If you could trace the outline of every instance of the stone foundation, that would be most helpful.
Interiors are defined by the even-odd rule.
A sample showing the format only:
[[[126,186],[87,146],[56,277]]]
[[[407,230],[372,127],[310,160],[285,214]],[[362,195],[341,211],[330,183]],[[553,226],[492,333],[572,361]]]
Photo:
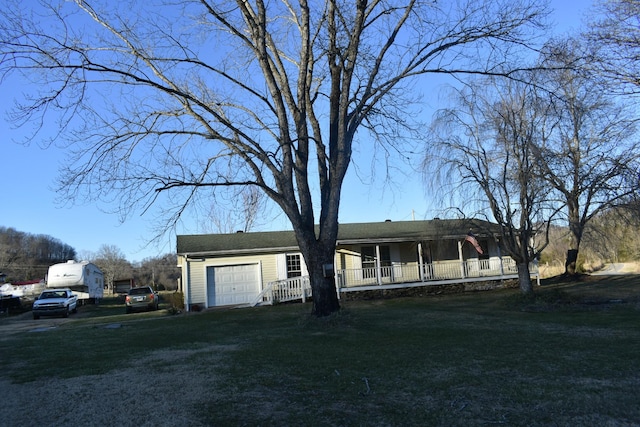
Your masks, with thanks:
[[[339,299],[347,301],[358,300],[387,299],[402,297],[422,297],[436,295],[458,294],[468,292],[488,291],[497,289],[518,288],[518,283],[517,279],[510,279],[508,280],[471,282],[452,284],[415,286],[395,289],[386,289],[342,292]]]

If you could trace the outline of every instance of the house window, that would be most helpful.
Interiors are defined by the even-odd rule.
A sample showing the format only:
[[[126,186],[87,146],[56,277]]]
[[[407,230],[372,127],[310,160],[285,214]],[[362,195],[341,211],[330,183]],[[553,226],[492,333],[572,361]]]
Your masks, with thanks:
[[[363,278],[372,278],[377,276],[376,266],[376,246],[366,246],[361,249],[362,257]],[[382,276],[386,277],[390,276],[390,269],[385,267],[391,266],[391,259],[389,246],[379,246],[380,258],[380,265],[382,268]]]
[[[287,278],[291,278],[298,277],[302,276],[301,259],[300,254],[287,254],[286,256],[287,274]]]

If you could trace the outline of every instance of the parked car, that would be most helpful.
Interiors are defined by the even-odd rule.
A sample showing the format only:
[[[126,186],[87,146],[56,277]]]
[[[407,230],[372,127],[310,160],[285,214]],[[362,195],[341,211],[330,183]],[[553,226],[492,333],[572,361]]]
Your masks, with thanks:
[[[77,313],[77,296],[69,289],[45,289],[33,303],[32,311],[34,319],[39,319],[40,316],[61,315],[64,317],[68,317],[70,312]]]
[[[158,310],[159,304],[159,295],[149,286],[142,286],[140,287],[136,287],[129,289],[125,298],[126,312],[129,313],[137,309]]]

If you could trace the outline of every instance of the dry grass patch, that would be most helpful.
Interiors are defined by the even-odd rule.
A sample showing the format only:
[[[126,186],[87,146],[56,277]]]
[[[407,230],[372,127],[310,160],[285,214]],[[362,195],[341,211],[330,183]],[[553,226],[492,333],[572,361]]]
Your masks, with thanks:
[[[0,377],[0,387],[11,396],[7,406],[16,408],[19,425],[56,425],[69,423],[72,417],[62,408],[74,401],[74,423],[130,425],[333,425],[348,426],[429,425],[438,426],[525,425],[529,426],[640,425],[638,355],[640,351],[640,319],[637,301],[640,291],[640,277],[590,279],[580,282],[546,281],[533,300],[522,300],[515,289],[447,296],[343,302],[344,311],[323,320],[309,317],[310,305],[289,305],[239,310],[215,310],[194,314],[149,319],[142,316],[109,330],[110,319],[64,324],[49,332],[14,334],[0,342],[0,362],[5,368]],[[140,401],[145,409],[143,419],[130,415],[140,413]]]

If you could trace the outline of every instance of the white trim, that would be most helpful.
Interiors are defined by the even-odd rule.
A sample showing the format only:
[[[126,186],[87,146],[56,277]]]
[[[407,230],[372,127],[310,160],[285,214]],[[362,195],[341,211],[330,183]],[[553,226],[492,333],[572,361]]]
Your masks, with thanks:
[[[279,280],[283,280],[287,279],[287,267],[286,258],[287,254],[285,253],[280,253],[276,255],[276,271],[277,279]]]
[[[236,262],[204,262],[203,265],[204,290],[205,308],[215,307],[217,305],[209,305],[209,285],[208,268],[233,267],[247,265],[255,266],[257,269],[258,295],[263,289],[262,259],[258,261]]]
[[[302,253],[300,253],[301,267],[302,276],[309,276],[309,274],[308,269],[306,265],[306,261]],[[335,258],[335,254],[334,252],[334,256]]]
[[[287,262],[287,256],[292,255],[296,255],[300,257],[301,276],[309,276],[307,265],[306,267],[306,260],[301,252],[287,252],[285,253],[280,253],[276,255],[276,259],[277,277],[278,280],[284,280],[288,279]]]

